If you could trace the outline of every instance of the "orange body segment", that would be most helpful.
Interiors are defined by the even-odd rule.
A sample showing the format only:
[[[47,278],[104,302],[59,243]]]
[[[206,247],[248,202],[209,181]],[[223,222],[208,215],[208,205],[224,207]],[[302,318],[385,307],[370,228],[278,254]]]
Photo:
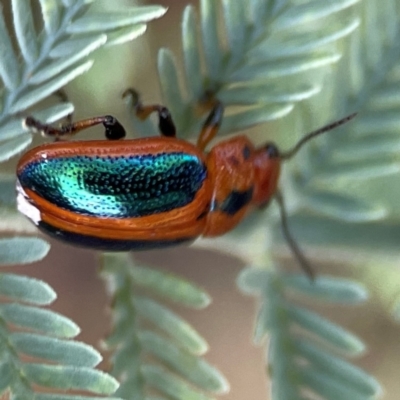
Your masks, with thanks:
[[[212,190],[210,210],[207,216],[207,224],[203,233],[204,236],[219,236],[233,229],[242,219],[251,206],[254,190],[254,167],[253,163],[254,147],[250,141],[244,136],[240,136],[221,142],[212,148],[207,158],[207,166],[211,182]]]

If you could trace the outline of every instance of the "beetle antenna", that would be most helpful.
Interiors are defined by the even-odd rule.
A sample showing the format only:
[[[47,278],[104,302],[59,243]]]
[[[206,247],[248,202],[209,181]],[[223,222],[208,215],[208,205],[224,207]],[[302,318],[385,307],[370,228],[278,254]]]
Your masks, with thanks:
[[[278,204],[280,212],[281,222],[281,226],[283,234],[294,256],[298,262],[300,266],[313,283],[315,279],[315,273],[295,240],[292,236],[289,229],[286,209],[282,194],[278,189],[274,196]]]
[[[317,136],[326,132],[334,129],[341,125],[346,123],[355,117],[358,113],[353,113],[341,119],[327,125],[319,129],[309,133],[299,140],[295,146],[290,150],[286,152],[281,153],[281,159],[289,159],[297,153],[301,149],[303,145],[311,139]]]

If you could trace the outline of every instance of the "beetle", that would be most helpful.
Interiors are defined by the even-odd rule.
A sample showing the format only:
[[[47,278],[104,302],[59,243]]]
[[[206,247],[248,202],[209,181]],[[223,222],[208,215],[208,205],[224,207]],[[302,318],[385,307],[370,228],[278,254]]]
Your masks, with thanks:
[[[69,123],[57,128],[30,117],[25,118],[25,126],[57,140],[31,149],[22,156],[17,166],[18,209],[30,219],[46,234],[75,245],[110,251],[145,250],[191,242],[199,236],[212,237],[222,235],[231,230],[240,222],[251,208],[264,206],[273,198],[277,199],[281,213],[282,228],[290,246],[303,269],[312,278],[313,272],[289,231],[282,197],[277,187],[282,161],[292,157],[307,141],[352,119],[355,114],[345,117],[306,135],[289,152],[281,152],[273,142],[256,148],[244,134],[221,141],[206,152],[206,147],[215,136],[222,121],[224,108],[217,100],[201,129],[196,145],[176,137],[176,130],[169,109],[159,105],[143,105],[136,90],[130,89],[124,93],[132,97],[137,116],[143,120],[153,113],[157,113],[161,137],[120,140],[125,137],[125,130],[113,116],[102,116]],[[70,141],[63,140],[97,124],[104,124],[106,140]]]

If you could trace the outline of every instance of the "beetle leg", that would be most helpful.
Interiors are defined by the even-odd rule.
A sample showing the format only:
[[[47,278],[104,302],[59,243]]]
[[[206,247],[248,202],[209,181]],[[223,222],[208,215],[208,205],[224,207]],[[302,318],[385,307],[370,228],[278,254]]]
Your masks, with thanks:
[[[117,119],[108,115],[107,116],[103,116],[91,118],[64,125],[59,128],[56,128],[48,124],[44,124],[32,117],[27,117],[24,122],[26,126],[40,132],[46,136],[54,137],[56,141],[66,137],[72,136],[81,131],[102,123],[105,128],[105,135],[108,140],[116,140],[121,139],[126,136],[125,130],[121,124],[119,123]]]
[[[216,135],[222,122],[224,107],[221,102],[217,101],[211,111],[204,123],[202,129],[198,138],[197,145],[200,150],[204,151],[206,147],[210,142]]]
[[[281,225],[284,236],[293,254],[303,270],[313,283],[315,279],[315,273],[311,266],[309,265],[308,261],[302,252],[295,240],[292,236],[288,227],[287,214],[282,194],[277,190],[274,196],[278,204],[280,212],[281,220]]]
[[[159,127],[161,135],[169,137],[176,137],[176,128],[171,115],[169,111],[166,107],[159,105],[144,105],[141,103],[139,94],[135,89],[129,88],[123,93],[123,97],[131,96],[132,102],[135,109],[136,116],[141,120],[145,120],[149,117],[151,113],[155,112],[158,114],[159,122]]]

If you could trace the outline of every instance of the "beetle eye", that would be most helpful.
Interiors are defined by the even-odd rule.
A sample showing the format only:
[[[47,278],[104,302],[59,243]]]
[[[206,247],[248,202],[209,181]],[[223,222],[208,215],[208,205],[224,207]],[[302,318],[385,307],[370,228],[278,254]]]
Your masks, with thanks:
[[[277,146],[273,143],[267,143],[265,147],[265,150],[270,158],[276,158],[280,156],[280,154]]]

